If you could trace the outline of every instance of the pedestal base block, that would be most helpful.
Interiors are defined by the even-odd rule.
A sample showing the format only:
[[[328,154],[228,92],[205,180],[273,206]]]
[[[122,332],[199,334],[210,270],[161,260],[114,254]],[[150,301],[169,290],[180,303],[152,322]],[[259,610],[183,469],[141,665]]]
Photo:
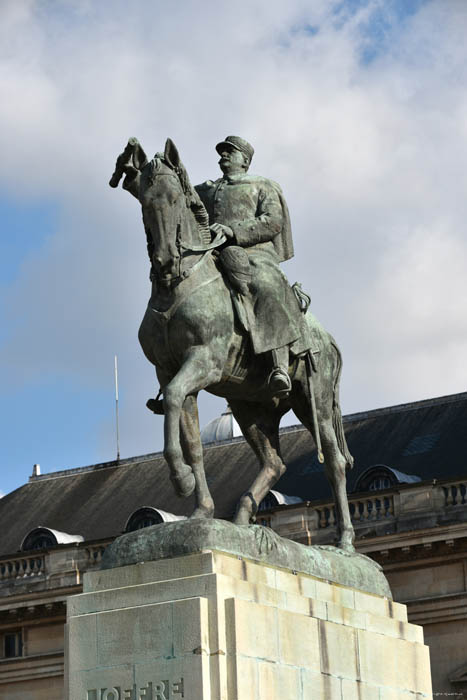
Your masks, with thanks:
[[[423,643],[422,629],[407,622],[406,607],[384,597],[280,567],[215,550],[132,565],[86,574],[83,593],[68,600],[66,694],[69,700],[413,700],[432,697],[428,649]]]

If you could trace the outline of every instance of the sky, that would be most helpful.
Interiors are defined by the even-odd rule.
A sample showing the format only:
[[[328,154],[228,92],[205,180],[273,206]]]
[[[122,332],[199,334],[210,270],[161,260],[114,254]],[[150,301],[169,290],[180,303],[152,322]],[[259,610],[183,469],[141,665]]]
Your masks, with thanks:
[[[296,256],[283,267],[291,282],[300,281],[312,297],[312,309],[336,339],[345,357],[340,396],[344,414],[467,390],[467,274],[467,90],[467,3],[463,0],[287,0],[218,0],[165,2],[153,0],[1,0],[0,9],[0,492],[7,493],[25,482],[38,462],[43,473],[115,459],[114,354],[119,358],[120,451],[123,458],[162,450],[162,418],[149,413],[144,402],[157,391],[154,370],[141,351],[136,335],[150,294],[146,248],[139,203],[125,192],[107,186],[116,158],[131,135],[138,138],[149,155],[162,150],[168,135],[174,140],[193,183],[219,176],[215,144],[231,133],[244,137],[256,147],[251,171],[280,182],[290,209]],[[224,410],[225,401],[204,394],[198,399],[202,426]]]

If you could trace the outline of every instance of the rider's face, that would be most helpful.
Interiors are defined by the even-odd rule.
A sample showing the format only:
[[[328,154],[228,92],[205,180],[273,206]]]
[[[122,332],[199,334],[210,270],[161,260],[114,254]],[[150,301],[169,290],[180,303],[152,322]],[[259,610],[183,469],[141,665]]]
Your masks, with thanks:
[[[224,174],[232,174],[246,171],[248,167],[243,153],[228,144],[223,144],[221,152],[221,157],[219,161],[219,166]]]

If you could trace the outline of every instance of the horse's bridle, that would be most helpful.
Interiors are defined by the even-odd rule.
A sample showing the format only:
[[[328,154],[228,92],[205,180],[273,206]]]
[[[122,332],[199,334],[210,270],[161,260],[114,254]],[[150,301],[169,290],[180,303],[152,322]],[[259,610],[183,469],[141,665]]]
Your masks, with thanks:
[[[177,224],[176,237],[176,247],[179,253],[178,260],[178,274],[171,275],[161,278],[154,272],[156,279],[168,286],[175,281],[185,279],[189,276],[199,267],[206,257],[207,253],[223,244],[227,239],[225,234],[217,234],[212,242],[204,246],[188,246],[181,241],[181,214],[180,219]],[[188,270],[182,272],[181,268],[182,264],[182,258],[191,253],[204,253],[199,261]],[[176,177],[184,192],[179,173],[176,170],[168,172],[166,171],[151,173],[150,178],[151,184],[154,184],[157,177],[164,176]]]

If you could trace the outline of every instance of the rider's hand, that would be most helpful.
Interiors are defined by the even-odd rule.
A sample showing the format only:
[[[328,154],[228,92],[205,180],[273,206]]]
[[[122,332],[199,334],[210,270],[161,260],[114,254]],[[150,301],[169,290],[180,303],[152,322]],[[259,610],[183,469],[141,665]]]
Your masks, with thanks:
[[[213,234],[219,235],[224,234],[227,238],[228,239],[232,239],[234,238],[234,234],[233,230],[229,227],[219,223],[215,223],[210,226],[210,230],[215,233]]]

